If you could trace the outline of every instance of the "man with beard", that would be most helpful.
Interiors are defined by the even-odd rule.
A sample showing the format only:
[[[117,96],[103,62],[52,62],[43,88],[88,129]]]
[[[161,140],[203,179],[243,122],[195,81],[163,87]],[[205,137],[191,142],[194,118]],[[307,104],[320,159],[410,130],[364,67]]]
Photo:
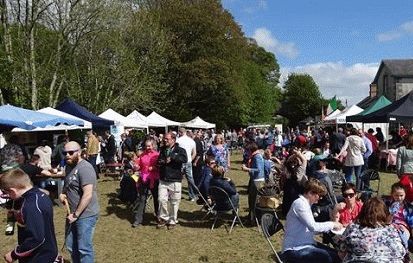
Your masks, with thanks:
[[[67,161],[65,182],[63,192],[60,196],[60,201],[69,203],[70,213],[67,217],[66,224],[66,244],[68,251],[71,253],[72,263],[90,263],[95,262],[93,244],[93,235],[98,217],[99,209],[96,190],[96,174],[92,165],[81,157],[81,150],[80,146],[77,142],[71,141],[66,144],[64,148],[64,152],[66,156],[66,163]]]

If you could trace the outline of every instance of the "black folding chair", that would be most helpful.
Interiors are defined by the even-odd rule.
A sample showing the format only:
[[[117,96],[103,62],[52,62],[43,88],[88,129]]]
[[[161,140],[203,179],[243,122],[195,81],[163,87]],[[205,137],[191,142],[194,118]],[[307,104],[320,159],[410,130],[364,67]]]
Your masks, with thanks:
[[[231,212],[233,216],[232,223],[229,232],[230,234],[232,230],[237,220],[241,226],[242,227],[244,226],[243,225],[238,213],[238,208],[236,207],[235,206],[231,200],[230,196],[227,194],[225,190],[219,187],[215,186],[211,186],[209,190],[209,195],[210,193],[211,198],[215,204],[213,208],[213,210],[215,213],[214,221],[212,227],[211,226],[211,231],[213,230],[218,219],[229,212]]]
[[[380,176],[378,171],[374,169],[368,169],[364,171],[363,171],[359,178],[367,178],[370,182],[373,181],[377,181],[377,186],[376,190],[372,189],[369,190],[369,191],[377,194],[378,196],[380,189]],[[365,187],[362,183],[361,186],[360,186],[363,191],[365,191]]]
[[[270,237],[281,230],[284,230],[283,226],[281,222],[277,216],[276,213],[265,213],[261,215],[261,229],[267,241],[275,255],[279,263],[282,263],[282,261],[276,250],[273,245],[270,239]]]

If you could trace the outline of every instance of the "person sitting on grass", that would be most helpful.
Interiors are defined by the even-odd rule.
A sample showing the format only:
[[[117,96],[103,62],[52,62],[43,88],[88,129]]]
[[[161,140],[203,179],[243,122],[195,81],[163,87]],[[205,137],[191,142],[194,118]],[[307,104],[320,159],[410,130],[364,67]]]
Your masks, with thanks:
[[[222,188],[228,195],[230,197],[231,201],[235,208],[239,208],[239,194],[238,194],[234,183],[230,178],[226,177],[225,176],[225,168],[221,166],[214,166],[216,167],[212,168],[212,173],[213,177],[211,179],[210,183],[210,187],[214,187],[213,186]],[[231,206],[232,205],[223,203],[224,204],[215,204],[217,205],[217,209],[221,209],[225,210],[226,209],[231,208]]]

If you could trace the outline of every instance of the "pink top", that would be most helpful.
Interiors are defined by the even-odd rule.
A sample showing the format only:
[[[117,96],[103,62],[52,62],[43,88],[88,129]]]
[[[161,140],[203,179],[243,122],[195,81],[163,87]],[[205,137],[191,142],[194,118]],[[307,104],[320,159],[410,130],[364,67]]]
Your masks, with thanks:
[[[159,156],[159,152],[153,150],[151,151],[147,151],[143,152],[141,156],[137,159],[136,158],[135,165],[139,165],[140,177],[140,181],[145,183],[149,182],[150,189],[153,189],[156,181],[159,180],[159,171],[157,165],[158,158]]]

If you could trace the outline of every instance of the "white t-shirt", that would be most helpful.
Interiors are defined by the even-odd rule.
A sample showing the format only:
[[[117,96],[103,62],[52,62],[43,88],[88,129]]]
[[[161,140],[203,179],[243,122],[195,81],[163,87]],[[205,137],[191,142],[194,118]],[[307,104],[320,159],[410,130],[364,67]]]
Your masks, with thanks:
[[[196,145],[194,140],[186,135],[184,135],[180,137],[175,141],[179,144],[179,146],[185,149],[187,155],[188,161],[188,163],[192,163],[192,151],[196,151]]]

